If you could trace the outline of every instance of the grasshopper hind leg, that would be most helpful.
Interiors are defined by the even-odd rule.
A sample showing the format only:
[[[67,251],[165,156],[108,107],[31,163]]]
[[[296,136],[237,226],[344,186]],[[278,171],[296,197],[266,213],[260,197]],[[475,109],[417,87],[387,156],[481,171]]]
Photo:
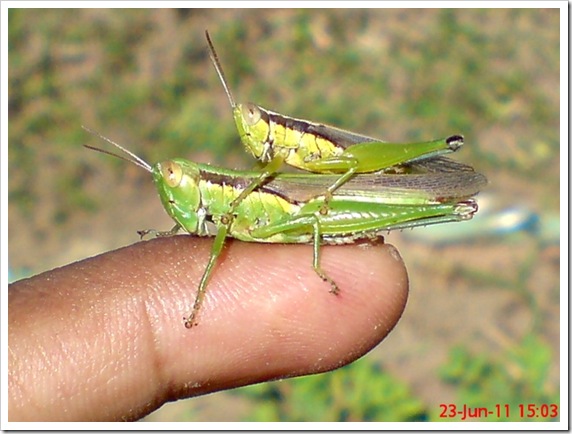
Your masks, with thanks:
[[[322,242],[320,218],[318,215],[303,215],[291,219],[287,219],[281,222],[267,226],[260,227],[252,231],[251,234],[254,238],[267,238],[277,234],[286,234],[290,232],[312,231],[313,251],[313,256],[312,267],[318,276],[324,281],[329,283],[330,287],[330,293],[335,294],[339,294],[339,289],[335,281],[326,274],[322,269],[320,264],[321,260],[321,240]]]

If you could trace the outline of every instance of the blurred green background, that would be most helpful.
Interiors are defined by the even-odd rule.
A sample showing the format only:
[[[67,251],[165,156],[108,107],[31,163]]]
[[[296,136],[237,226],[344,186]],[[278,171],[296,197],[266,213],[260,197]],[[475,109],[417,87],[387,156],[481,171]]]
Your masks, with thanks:
[[[331,124],[389,141],[414,141],[463,133],[467,145],[454,157],[475,166],[491,180],[475,222],[443,226],[446,232],[418,230],[390,234],[386,239],[399,249],[408,266],[411,283],[410,301],[398,326],[380,346],[358,362],[332,373],[259,385],[170,404],[149,416],[146,420],[326,420],[442,420],[440,405],[458,403],[478,407],[511,404],[510,420],[520,420],[516,405],[559,403],[559,217],[560,148],[559,10],[544,9],[228,10],[156,9],[11,9],[9,15],[9,257],[12,280],[138,241],[136,229],[171,227],[147,173],[124,162],[85,150],[84,143],[106,148],[106,144],[81,129],[83,124],[118,142],[152,163],[175,156],[240,168],[253,167],[238,141],[229,105],[208,56],[204,30],[210,31],[236,100],[253,102],[280,113]]]

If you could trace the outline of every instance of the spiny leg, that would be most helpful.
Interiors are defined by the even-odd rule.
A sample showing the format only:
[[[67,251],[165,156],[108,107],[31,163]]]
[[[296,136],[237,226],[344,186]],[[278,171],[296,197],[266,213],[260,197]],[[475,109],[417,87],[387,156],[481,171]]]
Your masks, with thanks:
[[[324,202],[320,209],[320,215],[327,215],[329,208],[329,203],[333,196],[334,191],[351,179],[358,170],[359,166],[359,161],[355,158],[342,155],[338,156],[307,162],[307,169],[313,172],[320,173],[341,173],[340,177],[330,186],[327,189],[324,195]]]
[[[213,244],[209,261],[201,279],[199,286],[193,305],[191,313],[187,317],[183,317],[184,323],[186,328],[190,328],[198,324],[195,321],[203,301],[206,291],[207,283],[218,258],[220,256],[228,231],[228,225],[218,227],[219,228]]]
[[[231,202],[230,209],[228,212],[227,216],[230,220],[233,214],[240,203],[251,193],[257,188],[264,184],[265,181],[271,176],[277,172],[277,171],[283,163],[283,159],[277,157],[269,162],[262,170],[259,176],[253,181]]]
[[[333,197],[333,192],[348,181],[348,180],[352,178],[357,171],[357,167],[352,167],[346,172],[336,180],[336,182],[329,187],[326,192],[324,198],[324,202],[320,208],[320,215],[327,215],[329,208],[329,203]]]
[[[317,214],[309,215],[299,216],[269,225],[260,227],[252,231],[251,235],[256,238],[266,238],[279,233],[288,233],[292,231],[296,233],[312,230],[313,238],[313,260],[312,267],[321,279],[329,283],[331,287],[330,292],[336,295],[339,291],[338,286],[321,268],[320,264],[321,250],[321,232],[320,219]]]

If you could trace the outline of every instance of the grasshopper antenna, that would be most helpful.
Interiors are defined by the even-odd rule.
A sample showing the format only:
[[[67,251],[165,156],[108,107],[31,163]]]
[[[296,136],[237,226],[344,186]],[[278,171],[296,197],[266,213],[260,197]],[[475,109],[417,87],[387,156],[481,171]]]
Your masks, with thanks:
[[[218,75],[222,83],[232,108],[234,109],[236,106],[234,99],[230,90],[223,71],[218,57],[213,44],[207,29],[205,31],[206,38],[209,46],[210,52],[209,54]]]
[[[147,171],[152,173],[152,167],[145,161],[130,151],[123,147],[117,143],[95,131],[87,127],[82,125],[82,128],[86,131],[107,142],[111,144],[132,158],[127,158],[121,155],[102,149],[88,145],[82,145],[88,149],[112,156],[131,163]]]

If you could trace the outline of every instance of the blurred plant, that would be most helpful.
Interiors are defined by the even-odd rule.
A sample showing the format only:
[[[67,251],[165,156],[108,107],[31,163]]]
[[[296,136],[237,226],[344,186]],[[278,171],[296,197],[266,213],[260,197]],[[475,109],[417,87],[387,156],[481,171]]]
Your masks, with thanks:
[[[520,421],[527,420],[520,414],[518,405],[522,405],[526,408],[529,403],[538,406],[545,404],[559,404],[559,390],[553,389],[548,380],[549,368],[552,362],[552,357],[549,347],[536,336],[529,335],[524,337],[520,345],[512,347],[504,353],[494,357],[488,354],[475,354],[464,347],[459,346],[452,349],[449,362],[441,368],[441,376],[446,382],[455,386],[459,392],[457,400],[459,408],[464,405],[471,408],[483,408],[493,409],[497,405],[503,407],[507,404],[510,411],[508,416],[502,412],[498,421]],[[537,417],[534,421],[548,421],[556,419]],[[444,420],[434,413],[431,420]],[[487,417],[486,421],[491,421],[493,417]]]
[[[368,358],[364,358],[356,362],[333,372],[300,378],[279,381],[248,387],[235,392],[246,396],[251,399],[254,408],[246,420],[251,421],[421,421],[427,419],[427,412],[420,400],[413,396],[404,382],[396,380]]]

